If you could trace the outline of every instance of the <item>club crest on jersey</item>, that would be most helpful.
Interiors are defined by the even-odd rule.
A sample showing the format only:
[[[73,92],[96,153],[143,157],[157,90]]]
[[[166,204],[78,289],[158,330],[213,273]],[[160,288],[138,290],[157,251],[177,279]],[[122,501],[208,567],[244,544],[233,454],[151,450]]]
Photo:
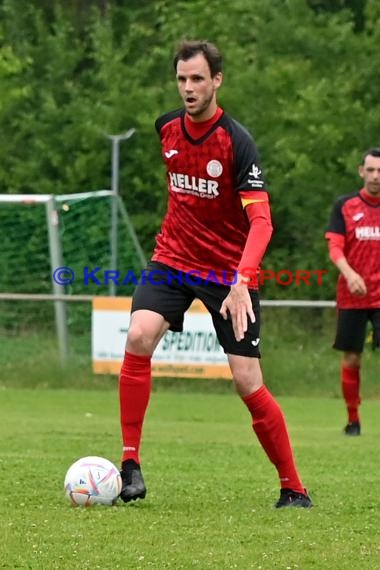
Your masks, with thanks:
[[[208,162],[206,169],[208,175],[216,178],[217,177],[221,176],[221,175],[223,171],[223,167],[221,163],[217,160],[212,160]]]
[[[219,195],[218,186],[218,182],[214,180],[209,180],[192,176],[186,174],[169,172],[170,187],[173,192],[192,194],[204,198],[215,198]]]

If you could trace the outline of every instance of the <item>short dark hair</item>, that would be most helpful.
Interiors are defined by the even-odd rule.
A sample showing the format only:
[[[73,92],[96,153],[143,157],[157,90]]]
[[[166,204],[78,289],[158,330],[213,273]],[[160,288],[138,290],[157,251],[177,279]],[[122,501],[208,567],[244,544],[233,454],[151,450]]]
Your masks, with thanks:
[[[177,64],[180,59],[186,61],[199,53],[202,53],[208,63],[211,75],[213,77],[222,71],[223,60],[221,54],[216,46],[206,40],[183,40],[178,46],[173,62],[175,71],[177,70]]]
[[[362,164],[364,164],[366,157],[369,156],[380,157],[380,147],[373,147],[364,152],[363,156],[362,157]]]

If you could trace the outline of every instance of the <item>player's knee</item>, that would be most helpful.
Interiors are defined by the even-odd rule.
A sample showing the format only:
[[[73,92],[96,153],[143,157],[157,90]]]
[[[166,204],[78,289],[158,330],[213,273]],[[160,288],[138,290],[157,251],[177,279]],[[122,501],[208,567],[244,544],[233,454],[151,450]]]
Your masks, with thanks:
[[[258,359],[249,359],[249,365],[247,365],[247,361],[243,361],[237,365],[235,364],[232,369],[234,383],[238,393],[243,396],[247,395],[260,388],[263,384],[263,377],[260,365]]]
[[[361,363],[361,355],[360,353],[350,352],[345,352],[343,356],[343,365],[349,368],[359,368]]]
[[[136,354],[144,354],[148,355],[153,353],[155,345],[155,340],[148,329],[147,331],[144,327],[137,323],[131,325],[128,331],[127,340],[127,351]]]

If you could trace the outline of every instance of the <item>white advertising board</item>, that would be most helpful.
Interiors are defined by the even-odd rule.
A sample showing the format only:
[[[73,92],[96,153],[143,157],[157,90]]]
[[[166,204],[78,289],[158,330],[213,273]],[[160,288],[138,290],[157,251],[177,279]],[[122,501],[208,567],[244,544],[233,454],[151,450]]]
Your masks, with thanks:
[[[230,379],[231,375],[226,356],[219,344],[212,323],[211,317],[201,302],[196,299],[185,315],[183,332],[179,333],[167,332],[158,345],[152,359],[152,371],[154,376],[171,376],[195,378],[221,378]],[[93,301],[92,316],[92,353],[93,369],[95,373],[104,374],[118,374],[123,359],[126,339],[130,319],[131,297],[95,297]]]

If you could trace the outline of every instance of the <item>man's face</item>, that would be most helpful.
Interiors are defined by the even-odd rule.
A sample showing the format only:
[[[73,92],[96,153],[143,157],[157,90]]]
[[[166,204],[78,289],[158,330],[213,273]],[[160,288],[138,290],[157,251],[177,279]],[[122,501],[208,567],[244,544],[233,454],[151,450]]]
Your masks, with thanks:
[[[177,82],[179,93],[183,100],[186,111],[194,121],[203,121],[212,117],[216,110],[217,105],[216,100],[216,92],[222,81],[222,74],[218,73],[215,77],[211,77],[210,70],[207,61],[201,53],[200,53],[186,61],[180,59],[177,64]]]
[[[380,157],[376,157],[370,155],[366,156],[364,164],[359,167],[359,173],[362,178],[364,182],[364,186],[368,193],[374,196],[380,197]]]

